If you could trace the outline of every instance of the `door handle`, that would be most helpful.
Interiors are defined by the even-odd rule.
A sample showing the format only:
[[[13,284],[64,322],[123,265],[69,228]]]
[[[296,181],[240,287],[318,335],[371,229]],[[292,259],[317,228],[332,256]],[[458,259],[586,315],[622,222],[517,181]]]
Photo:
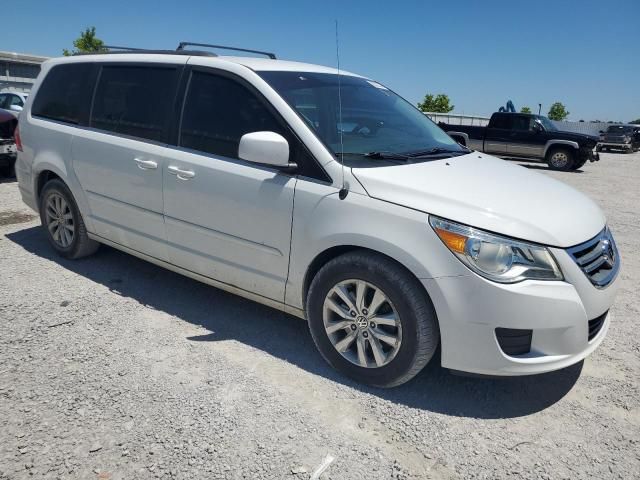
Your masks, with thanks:
[[[183,180],[188,180],[194,177],[195,173],[191,170],[184,170],[179,168],[175,166],[169,166],[168,169],[169,173],[176,175],[178,179]]]
[[[137,164],[138,168],[145,170],[153,169],[157,169],[158,165],[156,161],[150,160],[146,160],[138,158],[134,158],[134,160]]]

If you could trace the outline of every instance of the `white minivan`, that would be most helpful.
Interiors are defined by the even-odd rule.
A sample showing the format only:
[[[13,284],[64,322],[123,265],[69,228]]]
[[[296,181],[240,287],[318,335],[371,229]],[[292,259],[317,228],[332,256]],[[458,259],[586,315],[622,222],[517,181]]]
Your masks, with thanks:
[[[375,80],[325,67],[266,58],[220,56],[183,47],[176,51],[136,51],[75,56],[46,61],[19,120],[17,174],[22,200],[40,214],[44,232],[53,248],[65,258],[78,258],[94,253],[102,243],[209,284],[306,319],[321,355],[337,370],[361,382],[382,387],[396,386],[412,378],[431,360],[440,345],[439,359],[445,369],[489,375],[520,375],[546,372],[578,363],[602,343],[610,323],[609,311],[617,289],[620,258],[603,213],[591,199],[556,180],[459,145],[415,107]]]

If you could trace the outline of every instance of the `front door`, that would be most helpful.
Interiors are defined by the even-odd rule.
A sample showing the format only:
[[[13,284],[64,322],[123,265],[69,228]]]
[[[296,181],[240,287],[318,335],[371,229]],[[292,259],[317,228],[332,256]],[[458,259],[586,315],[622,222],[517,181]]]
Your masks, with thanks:
[[[256,131],[275,131],[286,136],[281,125],[262,99],[235,78],[195,68],[191,73],[185,98],[177,147],[172,150],[172,159],[164,171],[164,210],[170,262],[183,268],[282,303],[288,267],[294,192],[296,177],[238,159],[239,140],[243,134]]]
[[[545,143],[545,134],[541,131],[536,131],[534,128],[535,121],[534,117],[523,115],[513,115],[512,128],[510,133],[509,142],[507,146],[507,153],[516,156],[532,157],[535,158],[542,157]]]
[[[166,145],[170,113],[173,107],[180,65],[118,64],[104,63],[99,74],[89,126],[75,130],[72,145],[74,168],[89,204],[90,215],[96,234],[114,242],[163,260],[167,260],[163,211],[162,184],[163,171],[168,162]]]

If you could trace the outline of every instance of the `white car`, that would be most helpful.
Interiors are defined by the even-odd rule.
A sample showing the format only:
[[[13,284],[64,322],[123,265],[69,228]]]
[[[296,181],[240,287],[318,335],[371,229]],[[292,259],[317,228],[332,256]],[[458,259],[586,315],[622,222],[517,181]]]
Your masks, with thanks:
[[[13,91],[2,91],[0,94],[0,108],[8,111],[16,117],[23,109],[28,97],[28,93]]]
[[[390,388],[411,379],[431,360],[440,343],[443,368],[488,375],[520,375],[546,372],[578,363],[600,345],[611,322],[609,313],[619,282],[620,257],[602,211],[591,199],[558,181],[459,145],[413,106],[377,81],[331,68],[266,58],[216,56],[183,48],[175,52],[136,52],[69,57],[46,61],[19,120],[17,174],[23,201],[40,214],[44,231],[53,248],[64,257],[77,258],[92,254],[102,243],[209,284],[306,319],[319,352],[337,370],[364,383]]]

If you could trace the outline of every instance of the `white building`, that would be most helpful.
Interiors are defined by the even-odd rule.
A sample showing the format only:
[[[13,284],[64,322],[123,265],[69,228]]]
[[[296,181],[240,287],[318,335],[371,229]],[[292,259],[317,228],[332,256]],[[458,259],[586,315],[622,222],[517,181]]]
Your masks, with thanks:
[[[23,54],[14,52],[0,51],[0,91],[9,90],[28,92],[31,88],[40,70],[40,64],[50,57],[46,57],[28,54]]]

